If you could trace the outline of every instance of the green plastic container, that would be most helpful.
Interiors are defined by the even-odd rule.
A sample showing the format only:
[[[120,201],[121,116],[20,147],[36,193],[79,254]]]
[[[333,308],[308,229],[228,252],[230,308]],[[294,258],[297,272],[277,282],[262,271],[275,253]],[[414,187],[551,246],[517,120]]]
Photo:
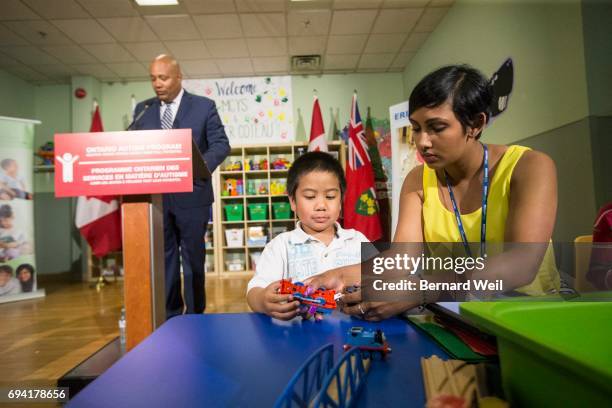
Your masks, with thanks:
[[[289,203],[287,202],[274,202],[273,204],[272,202],[274,220],[275,219],[290,219],[291,217],[291,208]]]
[[[243,204],[227,204],[223,206],[225,211],[227,221],[242,221],[244,216],[244,208]]]
[[[612,398],[612,303],[608,302],[469,302],[460,305],[461,314],[485,330],[497,336],[504,391],[511,406],[540,407],[596,407],[611,406]]]
[[[263,203],[250,203],[252,204],[248,204],[249,218],[251,220],[267,220],[268,205]]]

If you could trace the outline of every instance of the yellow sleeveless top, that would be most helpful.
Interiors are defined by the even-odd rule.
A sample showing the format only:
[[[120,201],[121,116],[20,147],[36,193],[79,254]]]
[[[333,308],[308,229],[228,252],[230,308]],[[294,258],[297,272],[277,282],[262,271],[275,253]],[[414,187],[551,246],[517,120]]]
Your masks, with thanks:
[[[522,146],[512,145],[506,151],[500,160],[491,181],[488,199],[486,242],[503,242],[508,212],[511,179],[514,168],[524,152],[531,149]],[[434,170],[424,164],[423,175],[423,191],[424,199],[422,212],[424,238],[426,242],[462,242],[454,212],[446,208],[441,201],[438,192],[438,181]],[[559,289],[559,276],[554,259],[553,245],[549,246],[535,279],[528,285],[515,290],[533,296],[541,295]],[[475,211],[461,216],[468,242],[480,242],[481,224],[481,207]]]

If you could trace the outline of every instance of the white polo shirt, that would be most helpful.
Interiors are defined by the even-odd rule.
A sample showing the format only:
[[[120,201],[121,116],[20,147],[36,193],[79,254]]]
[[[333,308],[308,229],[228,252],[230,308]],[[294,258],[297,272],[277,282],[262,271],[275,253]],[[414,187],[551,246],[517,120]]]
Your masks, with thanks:
[[[336,222],[336,233],[332,242],[327,246],[316,238],[306,233],[298,222],[295,229],[278,235],[266,245],[257,264],[255,276],[248,282],[247,292],[254,287],[260,287],[264,288],[274,282],[284,278],[289,278],[293,281],[303,281],[310,277],[338,267],[361,263],[361,242],[369,242],[362,233],[353,229],[344,229]]]

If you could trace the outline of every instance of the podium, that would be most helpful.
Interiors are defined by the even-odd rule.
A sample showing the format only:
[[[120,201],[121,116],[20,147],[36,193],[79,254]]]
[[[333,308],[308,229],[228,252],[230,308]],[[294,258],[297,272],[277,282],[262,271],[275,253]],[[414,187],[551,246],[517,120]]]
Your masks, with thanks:
[[[192,192],[194,179],[209,179],[211,175],[198,148],[192,140],[191,129],[173,129],[118,132],[55,134],[56,171],[55,176],[55,197],[98,196],[121,196],[122,233],[124,273],[124,290],[126,314],[126,349],[130,350],[150,334],[165,321],[165,288],[163,210],[162,193]]]

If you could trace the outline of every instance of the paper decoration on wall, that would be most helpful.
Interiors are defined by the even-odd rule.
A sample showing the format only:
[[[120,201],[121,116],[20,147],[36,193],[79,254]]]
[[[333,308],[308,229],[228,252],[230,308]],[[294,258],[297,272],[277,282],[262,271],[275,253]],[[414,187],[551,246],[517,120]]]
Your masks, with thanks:
[[[290,76],[277,76],[275,77],[228,78],[213,79],[183,80],[183,86],[187,91],[213,99],[216,103],[218,111],[231,145],[265,144],[283,142],[291,142],[295,140],[292,100],[292,85]]]
[[[489,123],[506,110],[508,106],[509,98],[513,88],[513,82],[514,72],[512,59],[508,58],[496,72],[491,76],[490,83],[493,89],[493,98],[490,106],[491,118]]]

